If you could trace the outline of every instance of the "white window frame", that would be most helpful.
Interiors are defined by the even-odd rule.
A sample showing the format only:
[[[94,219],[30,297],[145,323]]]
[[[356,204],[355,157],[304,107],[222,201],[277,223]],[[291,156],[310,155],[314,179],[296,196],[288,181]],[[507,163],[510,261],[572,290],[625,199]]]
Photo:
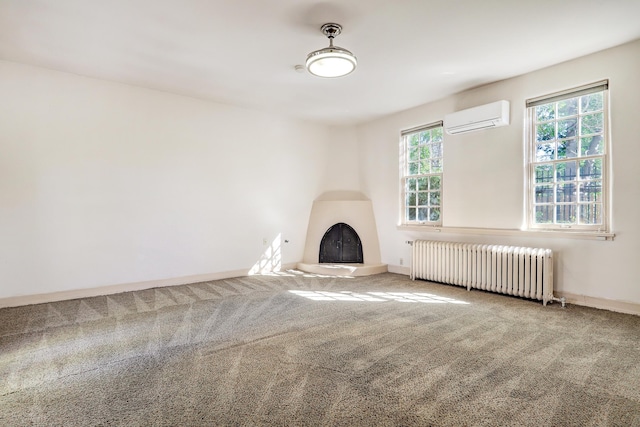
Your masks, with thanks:
[[[400,225],[415,225],[438,226],[442,226],[443,210],[443,179],[444,163],[443,159],[444,143],[444,130],[442,121],[437,121],[429,124],[401,131],[400,140],[400,201],[399,205],[400,209],[399,215],[400,221]],[[440,166],[439,171],[423,173],[421,169],[418,174],[410,172],[410,163],[415,163],[410,159],[409,144],[409,138],[413,135],[427,131],[431,131],[440,127],[442,136],[440,141],[435,141],[441,145],[440,152],[440,157],[433,157],[430,150],[429,162],[433,161],[439,162]],[[428,188],[417,187],[418,183],[416,181],[415,194],[415,204],[408,206],[407,192],[407,183],[409,180],[417,180],[426,177]],[[437,220],[428,219],[432,209],[439,209],[439,215]],[[434,204],[430,194],[439,192],[439,204]],[[428,198],[427,204],[419,203],[419,192]],[[408,209],[410,208],[415,209],[415,217],[413,220],[409,218]],[[426,212],[427,219],[419,219],[419,211]],[[439,188],[430,187],[439,180]]]
[[[556,93],[526,100],[527,129],[526,133],[527,145],[526,189],[527,211],[526,223],[529,230],[579,231],[609,232],[610,219],[609,203],[610,193],[610,173],[609,156],[610,146],[608,92],[608,80],[601,81]],[[602,154],[582,154],[581,141],[581,118],[594,112],[582,113],[580,102],[577,103],[578,112],[568,118],[577,118],[577,127],[575,137],[577,144],[575,157],[558,158],[557,152],[558,142],[563,142],[558,136],[557,126],[565,117],[560,119],[557,114],[557,103],[555,117],[548,121],[536,122],[536,107],[599,92],[603,92],[603,105]],[[581,201],[580,184],[596,181],[591,178],[582,180],[579,176],[579,164],[581,160],[596,160],[601,158],[601,201]],[[536,136],[536,127],[537,123],[554,123],[556,130],[554,142],[553,158],[548,160],[537,160],[538,143]],[[553,165],[553,178],[547,185],[552,188],[551,194],[553,199],[536,202],[536,178],[535,173],[537,165]],[[580,222],[581,215],[580,210],[591,204],[601,204],[601,224],[585,224]],[[577,161],[575,179],[563,181],[559,179],[556,164]],[[562,223],[557,220],[558,210],[562,206],[575,206],[576,223]],[[575,199],[568,202],[558,200],[559,186],[565,183],[574,183]],[[553,211],[553,221],[549,223],[536,223],[536,209],[544,206],[551,207]],[[585,134],[587,138],[592,134]]]

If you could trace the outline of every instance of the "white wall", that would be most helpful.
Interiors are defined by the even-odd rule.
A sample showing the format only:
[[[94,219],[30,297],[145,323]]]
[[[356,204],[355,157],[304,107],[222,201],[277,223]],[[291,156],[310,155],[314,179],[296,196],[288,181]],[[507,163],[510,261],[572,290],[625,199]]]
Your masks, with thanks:
[[[291,242],[282,246],[282,263],[294,263],[301,260],[312,201],[329,188],[357,189],[358,172],[344,183],[333,176],[326,187],[328,155],[337,148],[329,143],[327,128],[245,109],[18,64],[0,61],[0,264],[0,298],[240,270],[248,271],[264,253],[263,237],[270,243],[279,235]],[[356,139],[347,135],[345,144],[355,153]]]
[[[326,175],[324,181],[326,188],[332,191],[347,190],[358,190],[360,187],[360,156],[358,150],[358,140],[356,128],[352,126],[330,127],[326,139],[324,142],[330,153],[325,166]]]
[[[548,247],[554,249],[556,258],[556,289],[562,292],[640,304],[640,196],[640,142],[640,121],[637,116],[637,107],[640,96],[640,40],[625,45],[515,78],[471,90],[363,125],[357,129],[361,154],[363,192],[373,201],[381,246],[382,262],[397,267],[400,258],[409,259],[410,249],[405,240],[418,238]],[[398,229],[399,193],[398,143],[400,130],[442,119],[447,113],[503,99],[511,101],[511,126],[455,136],[446,136],[444,148],[445,163],[443,209],[443,226],[448,227],[465,227],[517,229],[523,224],[524,148],[524,105],[526,99],[600,80],[606,78],[610,80],[610,94],[613,178],[612,200],[614,241],[599,241],[513,235],[487,235],[415,232]]]

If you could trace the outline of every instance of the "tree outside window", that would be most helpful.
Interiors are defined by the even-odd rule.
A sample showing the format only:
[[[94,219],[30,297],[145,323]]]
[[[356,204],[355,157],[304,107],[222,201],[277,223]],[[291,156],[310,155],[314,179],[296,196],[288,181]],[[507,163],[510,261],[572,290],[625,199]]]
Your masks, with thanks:
[[[596,85],[528,102],[529,132],[529,177],[531,192],[529,196],[529,227],[534,228],[572,228],[605,230],[606,226],[605,192],[606,138],[606,106],[607,82],[600,82]]]
[[[401,140],[401,154],[403,161],[401,165],[402,209],[402,224],[425,224],[434,225],[441,224],[442,218],[442,184],[443,162],[443,131],[442,122],[417,129],[403,132]]]

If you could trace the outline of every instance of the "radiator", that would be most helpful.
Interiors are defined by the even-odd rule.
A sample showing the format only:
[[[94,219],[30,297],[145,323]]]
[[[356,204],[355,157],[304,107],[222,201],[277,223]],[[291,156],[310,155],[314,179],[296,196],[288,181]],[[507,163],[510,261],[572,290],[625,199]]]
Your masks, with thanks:
[[[434,241],[417,240],[413,242],[411,269],[411,279],[421,279],[465,287],[469,290],[476,289],[517,296],[530,299],[542,300],[544,305],[553,299],[553,252],[549,249]]]

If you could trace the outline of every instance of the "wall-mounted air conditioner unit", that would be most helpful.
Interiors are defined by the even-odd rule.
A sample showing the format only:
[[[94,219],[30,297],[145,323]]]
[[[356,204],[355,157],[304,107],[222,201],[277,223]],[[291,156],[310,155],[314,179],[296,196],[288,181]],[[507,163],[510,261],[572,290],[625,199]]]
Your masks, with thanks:
[[[444,125],[445,131],[449,134],[456,134],[489,128],[504,126],[509,124],[509,102],[505,100],[495,102],[449,114],[444,117]]]

